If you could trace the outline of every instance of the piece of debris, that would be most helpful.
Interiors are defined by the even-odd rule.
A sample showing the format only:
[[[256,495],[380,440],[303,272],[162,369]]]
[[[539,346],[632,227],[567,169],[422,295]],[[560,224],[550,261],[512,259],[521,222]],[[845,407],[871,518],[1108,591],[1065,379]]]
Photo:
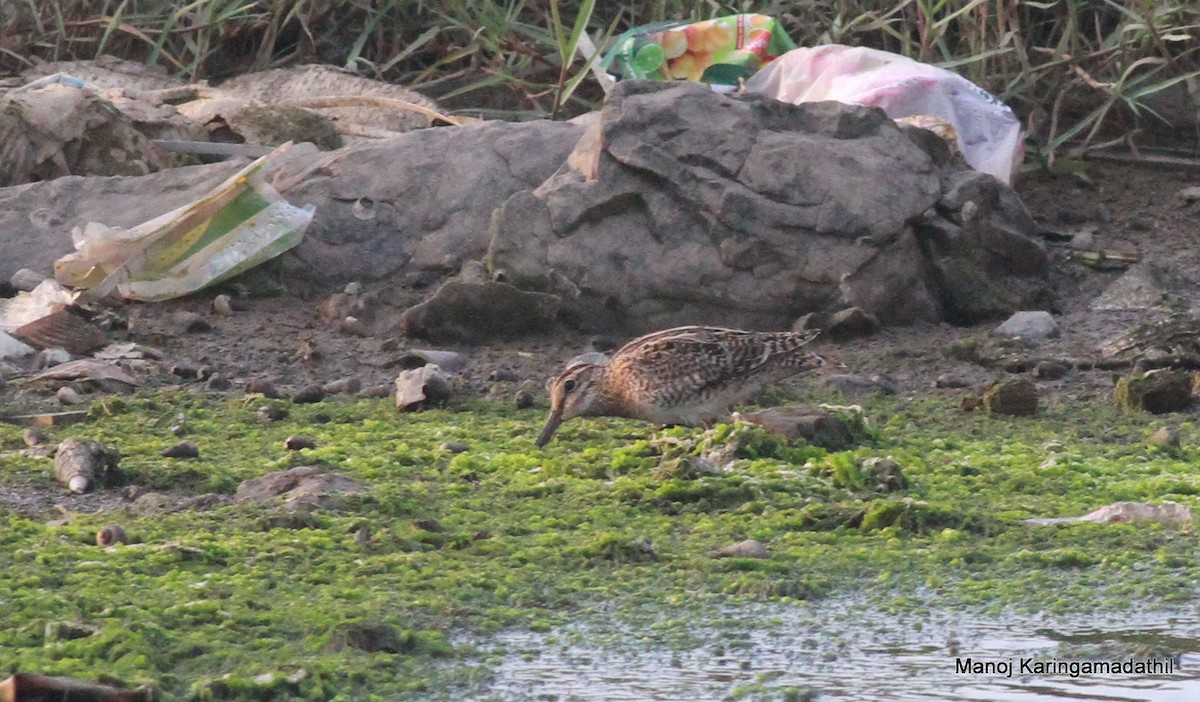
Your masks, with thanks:
[[[124,529],[119,524],[110,524],[101,528],[96,535],[96,542],[98,546],[103,547],[111,546],[117,543],[128,544],[128,538]]]
[[[62,348],[73,355],[81,355],[102,347],[108,342],[104,330],[67,309],[63,309],[21,326],[12,331],[13,336],[37,349]]]
[[[85,493],[97,485],[105,486],[114,482],[120,455],[118,451],[99,442],[72,437],[60,443],[55,456],[55,468],[58,481],[71,491],[77,493]]]
[[[1061,333],[1057,323],[1049,312],[1043,311],[1018,311],[992,332],[997,335],[1034,341],[1058,337]]]
[[[1129,501],[1122,501],[1107,505],[1083,516],[1063,518],[1038,518],[1025,520],[1027,524],[1042,525],[1077,523],[1099,523],[1104,524],[1149,521],[1166,524],[1189,524],[1194,520],[1190,506],[1168,501],[1156,505]]]
[[[1118,310],[1147,310],[1164,306],[1167,298],[1163,272],[1149,263],[1139,263],[1131,266],[1090,303],[1091,309],[1099,311]]]
[[[765,559],[770,558],[769,552],[765,545],[758,541],[752,539],[748,539],[737,543],[723,547],[712,554],[712,558],[734,558]]]
[[[86,420],[89,415],[89,410],[73,410],[61,412],[0,416],[0,421],[12,424],[23,425],[29,425],[39,427],[47,427],[62,426]]]
[[[1036,384],[1027,379],[1022,378],[994,383],[984,390],[982,397],[982,405],[989,414],[1013,416],[1030,416],[1036,413],[1039,400],[1039,392]]]
[[[452,390],[450,380],[437,364],[429,364],[421,367],[401,372],[395,380],[396,398],[396,408],[400,411],[412,411],[443,405],[451,398]]]
[[[31,380],[81,381],[114,382],[131,388],[137,386],[141,383],[115,363],[91,358],[82,358],[53,366],[33,376]]]
[[[200,457],[200,452],[198,446],[193,442],[189,440],[183,440],[164,450],[161,453],[162,457],[184,459],[194,459]]]
[[[1189,374],[1181,370],[1164,368],[1130,375],[1117,380],[1113,396],[1118,407],[1128,411],[1145,411],[1156,414],[1184,411],[1192,404],[1192,381]]]
[[[130,690],[64,677],[55,677],[26,673],[17,673],[0,683],[0,702],[93,702],[149,702],[154,696],[153,690],[146,687]]]

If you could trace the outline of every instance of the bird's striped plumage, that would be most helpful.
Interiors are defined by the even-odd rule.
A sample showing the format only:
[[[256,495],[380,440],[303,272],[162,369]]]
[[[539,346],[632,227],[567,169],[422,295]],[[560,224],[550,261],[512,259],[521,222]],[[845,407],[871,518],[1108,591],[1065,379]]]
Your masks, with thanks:
[[[824,365],[824,358],[803,348],[816,336],[816,332],[755,332],[712,327],[686,326],[653,333],[635,339],[618,350],[607,364],[587,363],[571,364],[551,384],[551,415],[537,443],[546,444],[560,423],[575,416],[623,416],[663,424],[708,425],[721,417],[731,404],[747,399],[768,384]]]

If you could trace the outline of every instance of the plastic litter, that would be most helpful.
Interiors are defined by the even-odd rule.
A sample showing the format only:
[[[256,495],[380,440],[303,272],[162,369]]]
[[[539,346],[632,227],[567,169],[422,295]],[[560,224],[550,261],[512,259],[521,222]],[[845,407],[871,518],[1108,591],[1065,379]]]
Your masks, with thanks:
[[[959,148],[968,164],[1009,184],[1023,157],[1021,124],[1011,109],[989,93],[958,74],[891,53],[867,48],[838,45],[825,45],[791,50],[763,68],[747,81],[746,90],[794,104],[827,100],[878,107],[893,119],[917,116],[932,116],[951,125]]]
[[[740,14],[698,22],[666,22],[636,27],[620,35],[600,65],[622,79],[684,79],[717,85],[736,86],[760,67],[796,46],[774,18],[759,14]]]
[[[65,285],[88,290],[82,299],[101,299],[115,290],[125,299],[157,301],[185,295],[243,272],[266,261],[299,244],[314,214],[314,206],[296,207],[288,203],[265,178],[285,160],[295,157],[290,142],[253,162],[199,200],[130,229],[116,228],[93,222],[71,232],[76,251],[55,262],[55,278]]]

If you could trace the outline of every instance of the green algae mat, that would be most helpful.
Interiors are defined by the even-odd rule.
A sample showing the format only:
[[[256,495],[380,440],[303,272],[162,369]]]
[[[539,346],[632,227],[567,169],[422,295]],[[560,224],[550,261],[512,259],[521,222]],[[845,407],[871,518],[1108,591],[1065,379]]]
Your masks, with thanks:
[[[156,688],[163,699],[440,699],[484,689],[498,661],[488,643],[518,631],[541,635],[605,609],[652,612],[657,622],[742,605],[804,612],[851,597],[885,613],[921,609],[1077,613],[1195,605],[1200,570],[1194,528],[1152,523],[1030,526],[1026,518],[1079,516],[1118,500],[1195,505],[1200,488],[1196,429],[1189,421],[1178,425],[1184,448],[1149,446],[1143,438],[1161,423],[1150,417],[1088,407],[1051,406],[1033,418],[1003,419],[963,412],[947,398],[876,398],[846,412],[858,429],[859,445],[841,452],[784,443],[744,425],[662,430],[623,420],[572,421],[544,451],[532,445],[545,414],[481,400],[442,410],[397,415],[387,400],[334,400],[312,405],[277,403],[287,414],[278,422],[261,419],[262,400],[180,393],[102,401],[87,422],[56,430],[55,441],[78,435],[120,448],[120,482],[173,494],[233,493],[241,481],[300,465],[318,465],[366,484],[367,490],[320,511],[290,512],[272,506],[227,504],[166,514],[115,509],[99,513],[25,514],[0,505],[0,673],[38,672]],[[22,455],[21,428],[0,425],[0,494],[56,493],[52,460]],[[179,416],[202,455],[194,460],[162,458]],[[768,558],[715,557],[720,549],[751,538],[766,546]],[[123,525],[131,543],[99,548],[95,532],[110,522]],[[903,481],[876,479],[869,459],[890,457],[902,468]],[[316,442],[316,449],[286,452],[282,441],[297,433]],[[662,646],[695,646],[692,636]]]

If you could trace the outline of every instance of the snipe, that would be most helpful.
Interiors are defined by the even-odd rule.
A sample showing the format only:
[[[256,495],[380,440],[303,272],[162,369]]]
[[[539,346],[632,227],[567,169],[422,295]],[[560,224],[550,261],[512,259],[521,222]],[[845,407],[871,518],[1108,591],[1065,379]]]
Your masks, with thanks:
[[[685,326],[652,333],[633,340],[618,350],[607,363],[576,363],[568,366],[550,385],[551,413],[536,443],[545,446],[563,422],[578,416],[611,416],[635,418],[662,425],[707,426],[727,413],[730,405],[745,400],[769,384],[824,365],[824,357],[803,349],[817,332],[755,332],[712,327]]]

